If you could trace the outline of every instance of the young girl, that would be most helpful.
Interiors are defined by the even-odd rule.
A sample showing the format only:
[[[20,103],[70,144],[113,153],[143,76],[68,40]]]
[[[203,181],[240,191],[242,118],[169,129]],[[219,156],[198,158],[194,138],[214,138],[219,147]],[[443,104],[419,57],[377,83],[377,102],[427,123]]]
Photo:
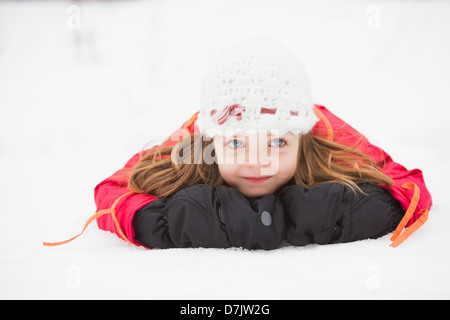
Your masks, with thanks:
[[[391,246],[398,246],[427,220],[432,202],[420,170],[408,170],[393,161],[387,153],[369,143],[366,138],[322,106],[313,104],[306,72],[297,59],[279,45],[267,39],[248,39],[224,51],[213,60],[204,79],[201,110],[197,113],[161,145],[135,155],[123,168],[95,188],[95,200],[99,210],[86,225],[96,218],[100,228],[114,233],[134,245],[153,248],[192,247],[239,247],[251,249],[276,249],[285,241],[292,245],[301,246],[313,243],[324,244],[354,241],[382,236],[393,231]]]

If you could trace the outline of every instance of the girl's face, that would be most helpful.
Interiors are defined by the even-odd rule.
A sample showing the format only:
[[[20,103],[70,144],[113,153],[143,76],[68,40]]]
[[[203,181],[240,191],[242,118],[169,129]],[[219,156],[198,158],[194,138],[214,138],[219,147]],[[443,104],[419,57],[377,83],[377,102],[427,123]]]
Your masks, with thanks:
[[[290,133],[281,136],[277,136],[265,133],[248,135],[244,134],[238,134],[232,137],[215,136],[213,142],[220,173],[224,180],[232,187],[236,188],[244,195],[248,197],[258,197],[273,193],[288,182],[294,175],[296,169],[298,156],[299,139],[297,135]]]

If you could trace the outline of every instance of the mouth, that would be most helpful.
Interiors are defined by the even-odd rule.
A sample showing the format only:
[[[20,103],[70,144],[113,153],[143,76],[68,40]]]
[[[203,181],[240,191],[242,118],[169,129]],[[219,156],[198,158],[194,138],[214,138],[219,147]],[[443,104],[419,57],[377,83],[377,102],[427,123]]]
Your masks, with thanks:
[[[243,177],[245,180],[251,183],[262,183],[266,181],[272,177],[270,176],[262,176],[258,177]]]

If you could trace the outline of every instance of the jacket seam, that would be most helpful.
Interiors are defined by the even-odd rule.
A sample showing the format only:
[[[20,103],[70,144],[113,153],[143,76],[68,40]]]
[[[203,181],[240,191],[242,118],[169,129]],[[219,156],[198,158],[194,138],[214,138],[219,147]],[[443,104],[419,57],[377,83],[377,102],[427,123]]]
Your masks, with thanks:
[[[230,216],[226,207],[223,200],[219,187],[217,185],[213,187],[216,191],[219,199],[220,205],[220,206],[224,212],[225,217],[225,221],[224,226],[225,226],[227,239],[228,239],[231,245],[231,247],[236,247],[236,245],[232,239],[234,237],[231,237],[231,226],[232,222],[230,218]],[[220,217],[219,220],[221,224],[222,222],[220,221]]]
[[[193,200],[188,197],[187,197],[181,196],[183,197],[178,197],[174,199],[171,199],[168,203],[168,207],[170,202],[170,205],[178,200],[187,200],[192,203],[196,205],[196,206],[200,208],[204,215],[208,216],[208,214],[207,212],[200,204]]]
[[[325,243],[329,243],[332,237],[334,232],[334,228],[337,222],[336,219],[338,213],[341,209],[343,200],[344,191],[345,187],[343,187],[339,189],[339,193],[340,191],[338,198],[334,207],[332,218],[330,221],[330,225],[329,229],[330,231],[325,241]]]
[[[207,214],[208,218],[208,245],[209,247],[213,247],[212,234],[213,234],[212,229],[212,224],[213,226],[212,219],[212,214]],[[202,193],[206,204],[212,208],[212,207],[209,202],[204,191],[204,188],[202,188]],[[213,212],[213,210],[210,211]]]

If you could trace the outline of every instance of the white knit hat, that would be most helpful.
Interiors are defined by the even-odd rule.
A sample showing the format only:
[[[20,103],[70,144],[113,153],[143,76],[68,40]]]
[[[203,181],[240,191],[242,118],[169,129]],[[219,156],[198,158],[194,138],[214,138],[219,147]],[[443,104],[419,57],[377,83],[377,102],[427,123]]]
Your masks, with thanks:
[[[240,131],[244,132],[265,130],[274,131],[281,135],[290,132],[294,134],[304,134],[309,132],[318,120],[314,112],[309,80],[304,67],[291,53],[273,41],[265,38],[252,38],[241,42],[224,51],[213,59],[203,79],[201,106],[198,122],[202,134],[211,138],[217,134],[223,136],[231,136]]]

